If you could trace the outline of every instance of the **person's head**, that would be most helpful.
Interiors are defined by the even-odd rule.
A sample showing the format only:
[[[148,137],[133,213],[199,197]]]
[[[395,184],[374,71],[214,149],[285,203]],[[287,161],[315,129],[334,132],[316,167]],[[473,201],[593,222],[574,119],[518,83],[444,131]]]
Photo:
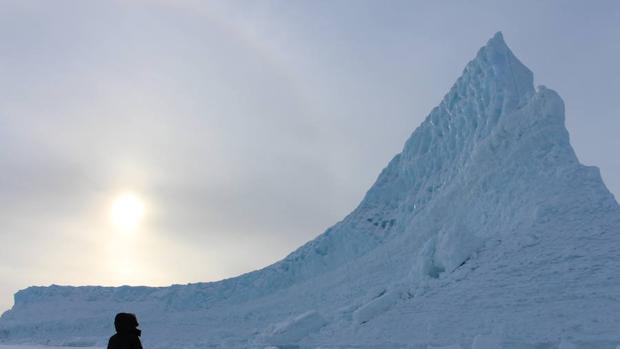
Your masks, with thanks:
[[[115,317],[114,321],[114,325],[117,333],[136,333],[136,331],[139,336],[141,331],[136,328],[140,325],[139,324],[135,315],[136,314],[128,313],[118,313]]]

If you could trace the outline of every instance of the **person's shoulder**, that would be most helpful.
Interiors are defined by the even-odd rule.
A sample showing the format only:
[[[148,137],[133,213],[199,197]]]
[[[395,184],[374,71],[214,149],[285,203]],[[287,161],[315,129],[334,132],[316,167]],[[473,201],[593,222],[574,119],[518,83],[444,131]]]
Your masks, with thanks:
[[[115,334],[111,336],[108,341],[108,344],[107,348],[109,349],[117,347],[118,342],[119,338],[118,334]]]

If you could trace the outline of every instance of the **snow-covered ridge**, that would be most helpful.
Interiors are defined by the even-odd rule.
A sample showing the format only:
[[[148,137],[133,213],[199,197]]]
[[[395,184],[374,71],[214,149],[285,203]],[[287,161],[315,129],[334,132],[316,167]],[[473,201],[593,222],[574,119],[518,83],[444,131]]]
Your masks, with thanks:
[[[603,183],[597,168],[580,165],[572,149],[564,122],[564,105],[557,93],[544,87],[533,88],[533,73],[514,56],[499,32],[479,51],[444,98],[406,142],[403,151],[389,162],[358,207],[340,222],[278,262],[266,268],[219,282],[163,287],[32,287],[15,294],[15,306],[0,318],[0,340],[63,343],[81,342],[103,343],[112,330],[110,320],[116,311],[135,311],[145,329],[145,342],[154,345],[220,345],[224,347],[246,347],[262,344],[380,344],[470,344],[476,336],[492,333],[503,341],[530,344],[558,342],[569,337],[581,342],[620,341],[620,230],[620,208]],[[164,342],[173,333],[174,343]]]

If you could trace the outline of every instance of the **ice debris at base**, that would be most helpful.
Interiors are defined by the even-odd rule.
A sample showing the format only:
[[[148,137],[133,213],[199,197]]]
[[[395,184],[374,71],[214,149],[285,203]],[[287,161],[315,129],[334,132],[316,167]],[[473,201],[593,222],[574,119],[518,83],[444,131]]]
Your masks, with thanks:
[[[456,344],[454,345],[438,346],[434,346],[430,345],[426,348],[428,349],[463,349],[460,345]]]
[[[559,349],[577,349],[577,346],[571,342],[567,340],[562,340],[559,345],[558,348]]]
[[[326,324],[326,320],[321,315],[315,311],[309,311],[291,319],[277,324],[265,334],[263,340],[270,343],[285,345],[289,343],[295,343],[310,334],[318,330]]]
[[[502,349],[501,340],[499,337],[492,335],[478,335],[473,339],[472,349]]]
[[[359,324],[363,324],[378,316],[380,314],[386,311],[398,301],[400,294],[398,289],[394,289],[390,290],[385,290],[367,303],[361,306],[353,312],[354,323]]]
[[[620,342],[620,207],[603,183],[598,168],[581,165],[572,149],[564,122],[564,103],[557,93],[544,87],[534,88],[533,73],[513,55],[499,32],[478,52],[437,107],[433,109],[383,171],[357,208],[342,220],[282,260],[263,269],[217,282],[161,287],[31,287],[15,294],[15,306],[0,317],[0,342],[60,344],[75,341],[104,344],[113,331],[112,320],[115,312],[128,311],[139,314],[145,347],[177,348],[188,347],[260,348],[282,342],[290,347],[370,348],[425,347],[429,344],[472,343],[478,334],[501,332],[505,348],[554,348],[565,335],[587,349],[610,348]]]

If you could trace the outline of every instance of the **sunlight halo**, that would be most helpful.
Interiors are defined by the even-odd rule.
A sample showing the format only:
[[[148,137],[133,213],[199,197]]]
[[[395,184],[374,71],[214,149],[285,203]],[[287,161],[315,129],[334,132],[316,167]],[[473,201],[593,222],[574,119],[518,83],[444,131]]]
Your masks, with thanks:
[[[135,194],[130,192],[126,192],[118,196],[113,202],[110,209],[110,219],[112,224],[120,231],[126,233],[134,232],[139,226],[143,218],[145,210],[143,201]]]

